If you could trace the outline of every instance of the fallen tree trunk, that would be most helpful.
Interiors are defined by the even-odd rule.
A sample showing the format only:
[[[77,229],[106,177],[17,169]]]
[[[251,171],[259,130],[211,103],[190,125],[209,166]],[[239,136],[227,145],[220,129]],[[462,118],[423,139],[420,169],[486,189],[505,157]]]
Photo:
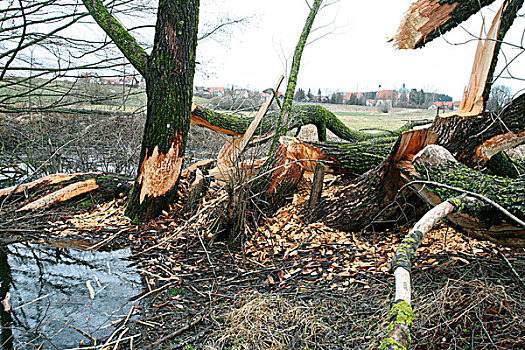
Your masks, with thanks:
[[[314,125],[317,129],[319,142],[326,141],[327,129],[345,141],[360,141],[392,135],[392,132],[386,132],[373,134],[354,130],[349,128],[332,112],[321,106],[307,104],[309,105],[294,105],[289,118],[289,123],[288,130],[296,129],[308,125]],[[253,117],[244,117],[220,113],[210,110],[198,105],[193,104],[192,109],[192,123],[199,126],[206,127],[220,133],[233,136],[244,134],[253,120]],[[269,113],[260,124],[256,133],[264,134],[274,130],[277,122],[278,115],[275,113]],[[405,127],[396,132],[405,131]]]
[[[381,345],[381,349],[409,349],[411,341],[410,329],[414,315],[411,306],[410,266],[416,251],[426,234],[440,220],[446,218],[455,226],[477,238],[490,240],[503,245],[525,247],[525,183],[522,178],[512,179],[482,173],[479,169],[490,161],[492,157],[502,151],[525,141],[525,131],[523,114],[525,110],[524,95],[518,97],[497,116],[484,111],[489,93],[499,50],[505,35],[523,4],[523,0],[505,0],[497,13],[487,34],[488,40],[479,40],[469,85],[466,89],[460,109],[456,112],[436,119],[427,132],[434,134],[436,143],[442,146],[429,146],[429,142],[417,145],[421,151],[413,158],[411,154],[404,154],[386,165],[390,169],[398,168],[397,175],[413,189],[423,201],[433,207],[415,225],[398,248],[392,263],[396,281],[395,299],[390,314],[390,323],[387,334]],[[478,10],[478,6],[484,6],[493,1],[482,1],[475,4],[470,1],[436,1],[420,0],[413,4],[402,23],[395,39],[399,48],[411,48],[420,47],[449,29],[456,26]],[[505,169],[502,173],[513,174]],[[392,200],[391,196],[382,200]],[[464,164],[457,162],[455,157]]]
[[[525,94],[517,98],[500,114],[496,120],[492,119],[490,113],[485,113],[479,116],[466,118],[461,116],[437,117],[431,127],[407,132],[401,136],[393,148],[390,156],[375,169],[365,175],[355,183],[341,191],[340,195],[330,202],[325,202],[323,210],[319,210],[319,215],[325,217],[325,222],[330,225],[343,230],[354,231],[369,227],[372,222],[397,222],[401,224],[414,219],[418,211],[408,211],[401,213],[395,197],[399,189],[403,184],[396,163],[400,161],[409,159],[426,146],[430,144],[442,145],[463,163],[478,168],[485,165],[493,155],[505,149],[525,142],[525,121],[522,116],[525,109]]]
[[[348,176],[357,176],[363,174],[381,163],[389,153],[397,137],[388,136],[390,137],[380,137],[360,142],[327,142],[323,143],[307,141],[303,141],[296,138],[282,138],[281,142],[286,148],[286,158],[290,161],[310,160],[301,162],[297,165],[301,167],[306,171],[314,172],[316,160],[323,161],[327,167],[326,172],[333,174],[344,174]]]
[[[416,194],[431,206],[437,206],[445,199],[465,195],[476,198],[476,206],[470,204],[468,208],[461,208],[461,213],[447,216],[452,226],[456,227],[478,239],[487,240],[507,246],[525,247],[525,184],[525,180],[521,178],[511,179],[482,173],[457,162],[448,150],[440,146],[430,145],[425,148],[415,157],[413,162],[398,162],[404,182],[410,184]]]

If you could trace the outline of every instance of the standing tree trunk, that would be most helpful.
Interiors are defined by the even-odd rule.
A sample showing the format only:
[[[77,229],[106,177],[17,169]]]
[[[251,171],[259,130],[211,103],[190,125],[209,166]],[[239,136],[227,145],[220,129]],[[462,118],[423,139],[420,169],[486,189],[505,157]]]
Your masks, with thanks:
[[[160,1],[158,11],[154,46],[145,75],[147,90],[147,116],[142,145],[138,174],[125,212],[134,222],[141,221],[154,217],[169,206],[176,196],[178,182],[182,166],[188,130],[190,125],[193,82],[197,36],[199,0],[183,1]]]
[[[191,107],[197,38],[199,0],[178,1],[174,0],[159,0],[154,44],[152,52],[149,56],[124,27],[109,12],[101,0],[83,0],[84,5],[95,20],[114,42],[130,62],[145,79],[147,88],[147,115],[142,144],[138,174],[126,208],[126,213],[134,222],[147,220],[160,214],[162,210],[167,209],[176,196],[178,183],[184,156],[185,146],[191,118]]]

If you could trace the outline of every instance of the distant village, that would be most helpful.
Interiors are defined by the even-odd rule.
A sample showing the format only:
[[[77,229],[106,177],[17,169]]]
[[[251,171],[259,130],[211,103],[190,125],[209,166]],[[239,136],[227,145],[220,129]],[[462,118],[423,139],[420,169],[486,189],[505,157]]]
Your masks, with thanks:
[[[356,105],[376,107],[388,109],[396,107],[405,108],[420,108],[436,110],[455,110],[459,108],[461,101],[453,101],[452,97],[445,94],[433,92],[426,92],[422,89],[407,88],[404,83],[400,89],[383,89],[380,84],[376,91],[356,92],[335,92],[328,94],[323,94],[320,88],[314,92],[298,88],[293,99],[298,102]],[[233,99],[242,98],[246,99],[263,100],[271,96],[273,89],[266,89],[262,91],[255,91],[244,88],[217,86],[206,87],[197,85],[194,89],[194,96],[210,99],[229,97]],[[145,88],[145,80],[132,75],[124,77],[102,77],[91,74],[86,74],[80,77],[84,81],[106,85],[123,85],[140,88]],[[280,91],[277,96],[281,99],[285,97]]]
[[[321,103],[356,105],[391,108],[395,107],[412,108],[422,108],[435,110],[439,108],[441,110],[453,110],[458,109],[460,105],[460,101],[453,101],[452,97],[448,95],[434,92],[426,92],[421,89],[408,89],[403,83],[402,88],[395,90],[389,89],[385,90],[379,85],[377,91],[359,92],[334,92],[328,95],[322,93],[320,88],[315,93],[310,90],[306,91],[300,87],[296,92],[294,100],[298,102]],[[194,96],[211,99],[224,97],[264,99],[271,96],[272,90],[268,89],[261,91],[253,91],[245,88],[223,87],[221,86],[211,87],[198,86],[194,88]],[[284,98],[283,94],[279,92],[277,97]]]

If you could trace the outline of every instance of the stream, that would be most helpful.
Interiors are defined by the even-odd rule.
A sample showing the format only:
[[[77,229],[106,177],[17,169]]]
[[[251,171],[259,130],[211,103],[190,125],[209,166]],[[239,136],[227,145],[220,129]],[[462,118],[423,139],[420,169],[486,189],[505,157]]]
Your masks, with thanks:
[[[72,349],[84,344],[92,344],[94,339],[102,339],[111,335],[116,330],[111,323],[126,318],[134,304],[128,300],[142,291],[140,275],[132,268],[128,267],[130,261],[122,260],[132,254],[129,248],[109,252],[85,251],[47,246],[31,243],[16,243],[0,246],[0,302],[0,320],[2,325],[0,349]],[[10,311],[4,311],[8,303]],[[10,297],[6,304],[6,295]]]

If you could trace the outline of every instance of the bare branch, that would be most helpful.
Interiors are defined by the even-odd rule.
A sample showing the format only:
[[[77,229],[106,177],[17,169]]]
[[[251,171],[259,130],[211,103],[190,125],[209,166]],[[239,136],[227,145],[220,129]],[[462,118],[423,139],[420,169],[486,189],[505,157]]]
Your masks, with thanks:
[[[147,62],[148,56],[144,49],[140,46],[136,40],[108,10],[104,5],[101,0],[82,0],[89,12],[95,20],[114,42],[124,55],[137,70],[140,74],[144,75]]]

